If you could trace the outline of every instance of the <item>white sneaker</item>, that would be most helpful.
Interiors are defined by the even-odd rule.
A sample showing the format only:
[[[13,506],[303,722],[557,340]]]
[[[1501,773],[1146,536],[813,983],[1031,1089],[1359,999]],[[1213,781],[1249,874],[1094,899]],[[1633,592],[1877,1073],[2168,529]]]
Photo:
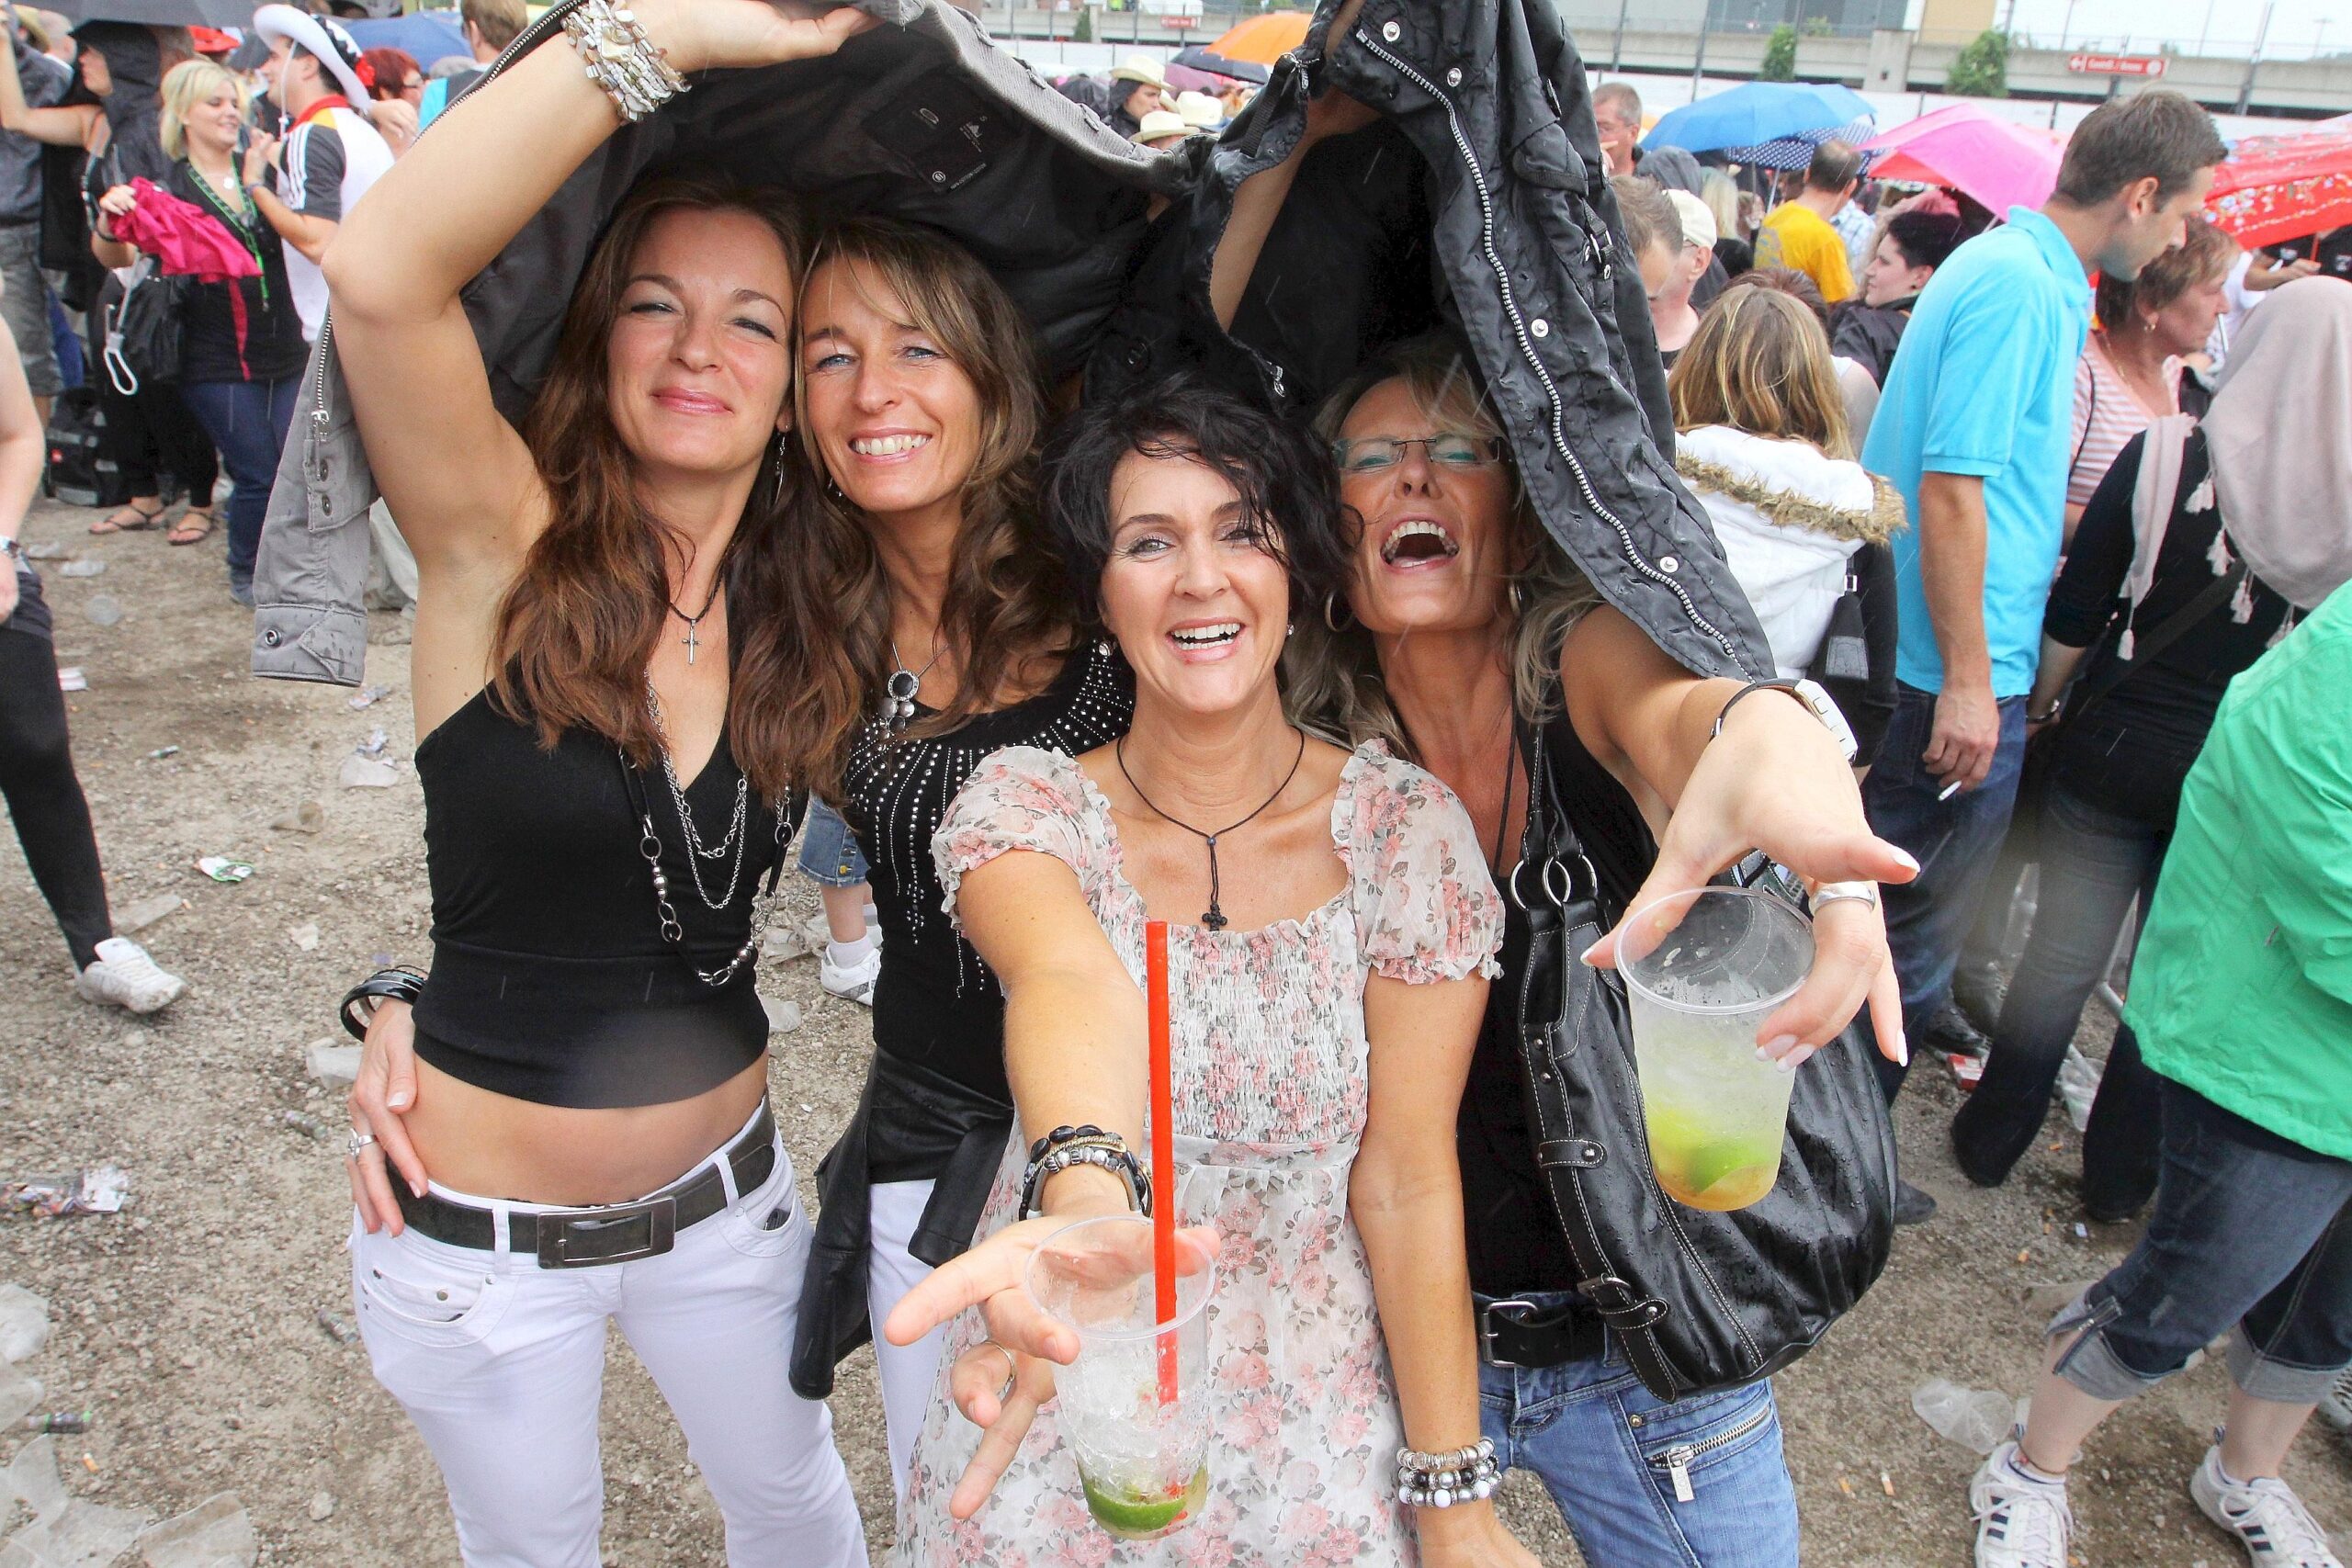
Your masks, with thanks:
[[[2344,1568],[2319,1525],[2298,1496],[2280,1478],[2267,1477],[2243,1483],[2229,1481],[2221,1469],[2218,1444],[2210,1449],[2189,1481],[2189,1493],[2202,1513],[2241,1540],[2256,1568]]]
[[[1993,1450],[1971,1483],[1970,1506],[1979,1522],[1974,1555],[1975,1568],[2065,1568],[2072,1519],[2064,1483],[2037,1481],[2021,1473],[2015,1464],[2018,1445],[2011,1439]]]
[[[87,1001],[119,1006],[134,1014],[150,1014],[164,1009],[185,993],[187,982],[161,969],[142,947],[125,937],[113,937],[96,944],[97,959],[80,972],[75,982],[76,993]]]
[[[878,945],[869,951],[860,963],[846,967],[835,964],[829,945],[820,950],[820,985],[829,993],[871,1007],[879,974],[880,955]]]
[[[2352,1370],[2348,1370],[2338,1377],[2326,1395],[2319,1402],[2317,1412],[2323,1421],[2338,1432],[2352,1434]]]

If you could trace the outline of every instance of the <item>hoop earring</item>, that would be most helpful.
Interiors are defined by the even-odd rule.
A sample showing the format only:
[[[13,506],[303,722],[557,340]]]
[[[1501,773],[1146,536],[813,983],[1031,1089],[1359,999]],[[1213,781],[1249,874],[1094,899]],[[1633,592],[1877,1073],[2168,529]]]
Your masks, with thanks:
[[[1514,619],[1520,618],[1523,614],[1524,607],[1521,589],[1518,577],[1514,576],[1507,580],[1507,598],[1510,610]]]
[[[1338,594],[1335,589],[1328,594],[1323,610],[1323,617],[1329,630],[1336,635],[1342,633],[1344,629],[1338,622]]]

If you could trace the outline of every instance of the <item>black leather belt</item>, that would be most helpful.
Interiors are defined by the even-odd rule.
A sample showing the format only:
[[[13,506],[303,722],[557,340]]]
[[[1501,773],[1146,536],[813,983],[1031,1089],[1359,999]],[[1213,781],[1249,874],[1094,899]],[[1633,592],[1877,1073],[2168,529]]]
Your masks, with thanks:
[[[549,1269],[595,1267],[658,1256],[673,1249],[676,1233],[722,1212],[730,1202],[719,1171],[707,1160],[688,1176],[659,1192],[630,1203],[508,1213],[509,1250],[515,1255],[535,1255],[540,1267]],[[429,1238],[455,1246],[489,1251],[496,1247],[495,1213],[489,1208],[454,1201],[429,1192],[419,1198],[402,1181],[390,1183],[406,1223]],[[775,1130],[771,1111],[763,1107],[755,1122],[724,1152],[739,1195],[758,1190],[775,1170]]]
[[[1547,1307],[1517,1299],[1487,1300],[1474,1300],[1480,1360],[1496,1367],[1546,1368],[1600,1356],[1606,1348],[1603,1320],[1582,1302]]]

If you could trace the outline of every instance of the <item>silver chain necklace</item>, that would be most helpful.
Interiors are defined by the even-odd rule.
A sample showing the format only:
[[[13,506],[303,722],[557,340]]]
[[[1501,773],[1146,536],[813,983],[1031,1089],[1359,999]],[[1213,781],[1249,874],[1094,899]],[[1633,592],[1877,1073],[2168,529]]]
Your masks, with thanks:
[[[662,773],[681,821],[691,881],[706,907],[717,913],[732,903],[745,856],[748,836],[738,841],[748,818],[748,777],[739,774],[728,831],[717,846],[706,846],[686,801],[672,759],[662,706],[649,671],[647,688],[649,712],[657,734]],[[698,863],[703,860],[718,861],[728,856],[731,849],[734,855],[724,895],[714,900],[704,886]]]
[[[890,648],[895,669],[888,679],[878,716],[892,736],[902,732],[914,716],[921,681],[938,662],[944,650],[936,647],[931,658],[919,671],[909,669],[893,637]]]

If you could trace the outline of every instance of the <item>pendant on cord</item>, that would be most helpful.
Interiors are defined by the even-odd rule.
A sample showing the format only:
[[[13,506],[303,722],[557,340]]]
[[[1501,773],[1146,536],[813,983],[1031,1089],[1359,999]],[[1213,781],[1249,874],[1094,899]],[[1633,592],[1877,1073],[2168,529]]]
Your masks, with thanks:
[[[1211,886],[1208,907],[1201,918],[1201,926],[1214,932],[1225,930],[1229,923],[1220,908],[1218,867],[1216,854],[1216,835],[1204,835],[1208,853]]]

